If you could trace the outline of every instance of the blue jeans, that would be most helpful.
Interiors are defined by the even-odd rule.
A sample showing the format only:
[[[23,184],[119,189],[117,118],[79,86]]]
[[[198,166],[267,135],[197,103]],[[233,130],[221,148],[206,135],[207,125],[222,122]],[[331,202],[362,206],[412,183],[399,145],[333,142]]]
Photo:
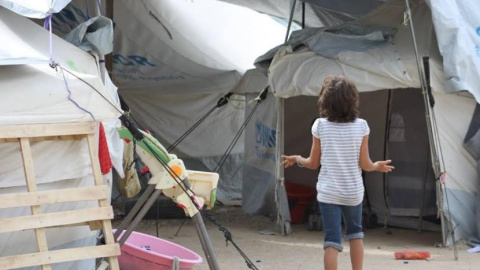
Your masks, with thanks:
[[[325,235],[324,249],[328,247],[332,247],[340,251],[343,251],[342,240],[342,213],[346,229],[345,240],[349,241],[353,239],[362,239],[364,235],[362,227],[362,204],[354,206],[350,206],[330,204],[319,202],[323,226],[323,230]]]

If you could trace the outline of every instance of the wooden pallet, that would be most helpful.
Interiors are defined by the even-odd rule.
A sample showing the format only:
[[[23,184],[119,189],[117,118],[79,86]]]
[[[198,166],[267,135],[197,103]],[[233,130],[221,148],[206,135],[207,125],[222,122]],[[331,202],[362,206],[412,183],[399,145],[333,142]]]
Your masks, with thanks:
[[[0,126],[0,142],[10,142],[15,141],[19,142],[22,156],[28,193],[20,193],[0,195],[0,209],[7,208],[31,206],[32,215],[0,219],[0,233],[5,233],[26,230],[34,230],[38,252],[4,257],[0,257],[0,269],[11,269],[34,266],[41,266],[42,270],[52,269],[52,264],[78,260],[108,257],[110,269],[115,270],[119,269],[117,257],[120,253],[120,248],[113,238],[112,226],[110,221],[113,217],[113,211],[108,201],[110,194],[108,186],[104,185],[98,158],[98,148],[95,134],[99,124],[92,122],[82,123]],[[32,153],[30,143],[34,141],[51,140],[80,140],[86,138],[95,182],[95,186],[43,191],[38,191],[34,170]],[[105,245],[93,246],[49,251],[45,230],[52,227],[89,225],[92,229],[96,225],[100,224],[105,236]],[[94,201],[98,201],[99,207],[50,213],[41,213],[41,205],[77,201]]]

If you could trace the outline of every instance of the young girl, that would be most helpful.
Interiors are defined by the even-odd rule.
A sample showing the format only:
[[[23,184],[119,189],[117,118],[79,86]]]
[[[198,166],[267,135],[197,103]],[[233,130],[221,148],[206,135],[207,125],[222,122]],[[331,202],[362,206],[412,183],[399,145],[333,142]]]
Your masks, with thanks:
[[[322,165],[318,176],[317,189],[317,199],[319,203],[325,237],[324,248],[324,266],[326,270],[337,270],[337,253],[342,251],[342,214],[347,232],[345,238],[350,242],[350,255],[353,270],[362,270],[363,256],[362,203],[364,195],[364,188],[361,174],[362,170],[369,171],[389,172],[394,169],[390,160],[372,162],[369,156],[368,146],[369,128],[366,121],[357,117],[358,113],[359,95],[355,85],[346,78],[337,76],[329,76],[323,82],[318,101],[320,116],[314,123],[311,130],[313,137],[310,155],[307,159],[298,155],[282,156],[283,160],[282,164],[287,168],[295,164],[311,169],[318,169]]]

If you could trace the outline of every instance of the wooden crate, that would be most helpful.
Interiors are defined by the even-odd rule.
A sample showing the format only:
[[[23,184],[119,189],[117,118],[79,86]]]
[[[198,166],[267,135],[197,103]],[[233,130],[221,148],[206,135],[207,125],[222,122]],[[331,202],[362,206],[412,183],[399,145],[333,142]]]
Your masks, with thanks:
[[[117,257],[120,253],[120,248],[113,238],[112,226],[110,221],[113,217],[113,211],[108,201],[110,194],[108,186],[104,185],[98,158],[98,148],[95,134],[99,124],[92,122],[79,123],[0,126],[0,142],[19,142],[28,192],[0,195],[0,208],[31,207],[32,215],[0,219],[0,233],[5,233],[26,230],[35,230],[37,252],[4,257],[0,257],[0,269],[11,269],[34,266],[41,266],[42,270],[52,269],[52,264],[70,261],[97,258],[108,258],[110,269],[115,270],[119,269]],[[88,145],[95,185],[91,187],[84,187],[43,191],[38,191],[30,142],[34,141],[49,140],[80,140],[85,138]],[[65,226],[80,226],[84,225],[97,229],[102,228],[105,238],[105,245],[93,246],[50,251],[44,229]],[[78,210],[47,213],[41,213],[41,205],[77,201],[94,201],[98,201],[98,207]]]

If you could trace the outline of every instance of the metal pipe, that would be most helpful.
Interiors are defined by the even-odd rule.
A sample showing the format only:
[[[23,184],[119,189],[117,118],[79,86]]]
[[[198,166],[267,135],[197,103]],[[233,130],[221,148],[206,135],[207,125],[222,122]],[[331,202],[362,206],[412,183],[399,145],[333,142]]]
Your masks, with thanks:
[[[117,229],[117,230],[114,235],[114,239],[116,240],[120,235],[123,230],[128,226],[135,217],[147,200],[155,190],[155,185],[148,185],[147,189],[146,189],[142,195],[137,201],[134,206],[129,212]]]
[[[425,196],[427,180],[428,172],[428,161],[430,158],[430,153],[431,152],[427,151],[427,155],[425,167],[423,183],[422,188],[422,198],[421,205],[419,213],[418,230],[418,232],[422,232],[423,226],[423,218],[425,202]]]
[[[105,60],[105,56],[103,55],[99,55],[99,65],[101,78],[103,83],[105,83],[105,73],[106,69]],[[101,11],[102,0],[98,0],[97,4],[95,5],[96,7],[96,16],[102,16]]]
[[[386,160],[388,159],[389,151],[389,144],[390,126],[391,122],[390,119],[392,110],[393,96],[393,90],[389,88],[388,93],[387,112],[385,122],[385,127],[384,148],[383,159]],[[387,224],[387,219],[389,215],[390,212],[388,190],[388,176],[390,176],[386,173],[383,173],[384,200],[386,208],[385,217],[384,215],[385,220],[384,223]]]
[[[410,27],[412,35],[412,39],[415,52],[416,58],[417,67],[422,88],[422,93],[423,93],[426,112],[426,117],[428,136],[429,136],[430,148],[433,169],[436,177],[440,176],[440,167],[439,160],[434,143],[435,138],[433,136],[432,130],[432,125],[430,117],[430,108],[428,105],[428,96],[423,70],[421,67],[420,62],[416,40],[413,20],[411,15],[411,11],[410,7],[409,0],[405,0],[406,6],[406,12],[408,16],[410,23]],[[454,239],[452,239],[454,248],[454,252],[455,260],[458,260],[458,256],[456,244]],[[454,229],[451,223],[448,229],[452,230],[452,235]],[[443,225],[444,217],[442,212],[442,228],[445,228]],[[444,229],[442,229],[442,234],[446,234],[445,233]]]
[[[408,18],[410,22],[410,26],[412,37],[413,44],[416,58],[417,69],[421,85],[422,93],[424,98],[426,117],[427,127],[427,131],[430,144],[430,150],[432,161],[433,168],[436,176],[438,176],[440,172],[439,163],[438,157],[436,152],[436,148],[434,144],[434,139],[432,131],[432,125],[430,117],[430,108],[428,104],[427,88],[426,86],[424,74],[423,70],[421,66],[420,61],[416,39],[414,27],[414,23],[412,17],[409,0],[405,0],[406,6],[406,11]]]
[[[277,108],[277,115],[276,146],[276,157],[277,161],[281,161],[281,156],[284,151],[284,99],[278,97],[276,98]],[[284,216],[283,215],[284,210],[280,201],[278,189],[275,194],[275,200],[277,207],[277,224],[280,225],[280,230],[283,236],[291,232],[286,228],[287,224]],[[280,162],[277,162],[276,175],[277,186],[280,188],[284,188],[284,169]]]
[[[296,3],[297,0],[293,0],[293,1],[290,14],[287,30],[285,39],[284,44],[286,44],[288,40],[289,35],[291,26],[293,19]]]
[[[303,2],[302,3],[302,29],[306,28],[305,27],[305,4],[307,3]]]
[[[121,237],[118,243],[122,246],[128,238],[131,233],[133,230],[141,221],[153,204],[158,198],[161,194],[163,190],[155,189],[155,191],[152,195],[147,201],[133,221],[130,223],[125,232]]]
[[[210,270],[219,270],[220,268],[216,259],[214,251],[202,217],[201,213],[197,212],[196,214],[192,216],[192,219],[195,224],[196,229],[203,249],[209,266]]]

